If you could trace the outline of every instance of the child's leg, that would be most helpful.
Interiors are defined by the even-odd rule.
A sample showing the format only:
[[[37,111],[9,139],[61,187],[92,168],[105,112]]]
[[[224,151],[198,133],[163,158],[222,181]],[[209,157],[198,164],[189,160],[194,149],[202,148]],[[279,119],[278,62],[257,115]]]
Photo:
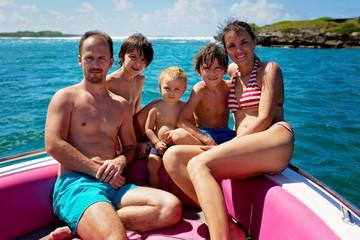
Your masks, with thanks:
[[[148,176],[148,183],[150,187],[159,188],[160,188],[160,172],[159,172],[162,165],[162,158],[154,154],[150,154],[148,158],[147,164]]]

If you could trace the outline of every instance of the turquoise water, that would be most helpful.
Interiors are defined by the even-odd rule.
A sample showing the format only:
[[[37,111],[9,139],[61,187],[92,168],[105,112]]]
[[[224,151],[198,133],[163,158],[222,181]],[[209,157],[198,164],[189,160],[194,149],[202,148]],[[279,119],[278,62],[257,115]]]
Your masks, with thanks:
[[[286,118],[294,127],[296,135],[295,151],[291,162],[314,176],[339,193],[357,206],[360,207],[360,106],[360,49],[296,49],[274,48],[257,48],[257,54],[264,61],[275,61],[282,67],[284,77],[286,101],[284,105]],[[0,158],[44,148],[44,128],[47,106],[53,94],[59,89],[79,82],[82,77],[82,70],[77,64],[78,39],[0,39]],[[176,64],[185,70],[189,78],[188,89],[183,97],[184,102],[188,99],[192,87],[199,79],[192,68],[192,58],[200,48],[212,40],[160,39],[153,39],[155,57],[152,64],[145,70],[146,82],[143,91],[143,105],[155,98],[160,97],[157,85],[157,79],[162,69]],[[123,39],[115,39],[114,44],[115,56]],[[115,71],[119,67],[115,65],[110,71]]]

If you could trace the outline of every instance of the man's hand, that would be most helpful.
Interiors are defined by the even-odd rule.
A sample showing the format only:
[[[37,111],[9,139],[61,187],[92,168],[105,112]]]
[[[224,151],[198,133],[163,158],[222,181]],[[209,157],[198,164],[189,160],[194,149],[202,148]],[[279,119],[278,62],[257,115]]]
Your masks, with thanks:
[[[108,183],[110,185],[115,189],[117,189],[121,187],[125,184],[125,178],[121,175],[123,170],[123,168],[120,162],[115,160],[105,160],[103,161],[99,159],[101,158],[95,157],[91,159],[96,163],[100,165],[101,165],[97,172],[95,177],[101,181],[102,182]]]

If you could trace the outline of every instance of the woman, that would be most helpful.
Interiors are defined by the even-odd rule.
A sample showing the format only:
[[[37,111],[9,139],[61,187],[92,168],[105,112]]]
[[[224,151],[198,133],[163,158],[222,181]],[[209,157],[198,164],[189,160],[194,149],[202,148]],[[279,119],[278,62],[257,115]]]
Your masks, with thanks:
[[[223,239],[234,239],[239,233],[233,232],[236,228],[227,213],[224,198],[221,190],[215,179],[224,178],[241,179],[266,173],[277,173],[283,171],[289,164],[294,148],[294,135],[291,125],[284,120],[284,112],[283,108],[284,96],[283,77],[280,67],[275,62],[263,62],[258,59],[254,52],[257,40],[251,28],[247,23],[239,21],[233,21],[220,30],[218,37],[233,62],[229,67],[228,71],[232,81],[228,102],[229,108],[233,113],[237,135],[234,139],[215,147],[185,146],[174,146],[167,151],[163,158],[166,169],[178,186],[202,208],[207,222],[212,240]]]

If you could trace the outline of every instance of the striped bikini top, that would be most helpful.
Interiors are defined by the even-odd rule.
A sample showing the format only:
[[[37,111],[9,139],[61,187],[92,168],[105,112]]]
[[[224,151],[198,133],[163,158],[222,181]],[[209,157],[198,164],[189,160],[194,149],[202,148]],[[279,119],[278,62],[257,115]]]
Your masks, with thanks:
[[[245,90],[240,98],[239,102],[237,101],[235,93],[235,86],[239,73],[239,68],[235,73],[233,77],[230,90],[228,98],[228,106],[230,110],[234,113],[238,110],[246,108],[251,108],[258,107],[260,102],[261,90],[257,84],[256,81],[257,72],[258,64],[260,60],[258,57],[255,57],[254,65],[252,70],[251,73],[248,84]]]

